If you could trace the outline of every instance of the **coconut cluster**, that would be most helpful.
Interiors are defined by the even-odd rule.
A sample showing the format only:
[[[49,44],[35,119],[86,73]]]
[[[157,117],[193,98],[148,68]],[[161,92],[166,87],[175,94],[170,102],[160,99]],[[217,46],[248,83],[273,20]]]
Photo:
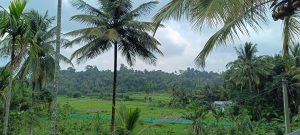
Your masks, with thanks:
[[[291,0],[285,3],[282,3],[278,5],[274,8],[272,16],[275,22],[276,21],[280,19],[281,20],[285,19],[283,18],[289,16],[290,16],[294,14],[296,10],[300,9],[300,0]]]

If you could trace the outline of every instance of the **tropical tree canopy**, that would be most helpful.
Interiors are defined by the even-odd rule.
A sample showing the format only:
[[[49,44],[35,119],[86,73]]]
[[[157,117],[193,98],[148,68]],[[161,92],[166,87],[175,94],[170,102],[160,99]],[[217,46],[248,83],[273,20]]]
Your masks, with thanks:
[[[235,47],[236,52],[238,56],[238,59],[233,62],[228,63],[226,66],[232,70],[231,74],[232,74],[230,79],[228,80],[232,80],[243,87],[246,85],[248,86],[250,90],[251,90],[254,85],[257,89],[261,82],[261,78],[264,76],[268,76],[269,72],[272,68],[273,67],[271,63],[266,61],[268,60],[263,56],[259,56],[261,57],[256,56],[257,51],[256,44],[248,43],[246,43],[243,47],[237,48]]]
[[[156,54],[163,54],[158,48],[159,42],[152,36],[150,34],[155,28],[156,24],[152,22],[137,21],[136,18],[150,11],[158,2],[151,2],[145,3],[132,10],[132,5],[131,0],[99,0],[96,8],[81,0],[76,0],[72,5],[85,13],[73,16],[70,19],[86,25],[86,28],[80,29],[67,33],[67,35],[75,37],[75,39],[65,46],[70,47],[75,44],[82,43],[86,44],[72,54],[71,59],[76,57],[78,63],[84,60],[91,59],[107,51],[113,47],[114,49],[114,68],[112,93],[112,108],[111,131],[113,134],[115,127],[115,104],[116,98],[117,76],[117,55],[119,50],[125,58],[130,66],[133,66],[138,56],[140,58],[148,64],[155,64],[157,59]]]
[[[18,74],[21,80],[26,76],[32,74],[31,79],[35,81],[40,87],[44,87],[44,86],[48,79],[52,80],[54,75],[54,69],[55,51],[54,47],[56,38],[55,37],[56,31],[56,27],[51,28],[51,25],[54,19],[53,17],[49,17],[47,12],[43,15],[41,15],[36,11],[33,10],[28,13],[28,17],[30,25],[30,31],[26,38],[31,40],[28,45],[26,54],[24,57],[24,61],[22,66]],[[70,60],[64,56],[60,54],[60,61],[64,62],[68,64],[72,64]],[[66,43],[69,41],[65,39],[61,39],[61,43]]]
[[[28,24],[28,29],[20,39],[16,47],[16,51],[19,52],[18,56],[21,66],[18,70],[17,75],[19,79],[23,79],[30,78],[36,81],[42,81],[38,84],[43,85],[49,80],[53,79],[54,70],[55,48],[54,50],[55,41],[56,27],[51,28],[51,25],[54,20],[54,17],[49,17],[47,11],[44,15],[40,15],[36,10],[31,10],[27,12],[25,18]],[[12,37],[6,36],[1,43],[2,46],[0,50],[0,53],[4,55],[9,55],[11,51],[12,41]],[[63,55],[60,55],[60,60],[64,62],[72,65],[71,61]],[[69,41],[63,38],[61,43],[66,43]],[[27,76],[31,74],[33,76]]]
[[[132,4],[130,0],[99,0],[97,7],[101,7],[98,9],[87,3],[82,0],[77,0],[72,4],[79,10],[83,11],[83,14],[75,15],[70,19],[85,24],[88,28],[79,29],[66,34],[70,36],[77,37],[72,41],[65,47],[70,47],[75,44],[81,43],[85,43],[85,45],[79,49],[75,51],[71,57],[72,59],[76,57],[79,63],[80,62],[87,59],[94,58],[99,55],[107,51],[116,43],[118,44],[118,48],[126,59],[129,65],[133,65],[136,60],[136,57],[138,57],[150,64],[154,64],[157,58],[153,53],[163,54],[158,48],[159,42],[155,38],[151,36],[149,32],[153,31],[155,27],[155,23],[149,22],[145,22],[136,20],[136,18],[149,12],[158,2],[149,2],[141,5],[135,9],[131,10],[132,8]]]
[[[13,0],[10,5],[8,9],[10,9],[8,11],[3,8],[0,11],[0,38],[9,38],[12,40],[2,40],[0,44],[1,44],[1,48],[6,47],[3,45],[9,45],[10,47],[11,52],[11,56],[14,62],[14,67],[16,68],[20,62],[21,59],[20,52],[15,52],[17,48],[16,49],[15,45],[20,43],[18,39],[22,38],[28,31],[28,25],[27,21],[26,16],[24,12],[27,2],[26,0]]]

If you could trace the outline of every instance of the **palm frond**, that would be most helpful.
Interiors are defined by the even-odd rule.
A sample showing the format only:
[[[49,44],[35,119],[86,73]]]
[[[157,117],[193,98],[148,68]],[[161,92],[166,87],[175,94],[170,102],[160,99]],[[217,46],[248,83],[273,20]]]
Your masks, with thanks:
[[[128,28],[136,29],[144,31],[154,32],[157,26],[158,25],[152,22],[144,22],[138,21],[132,20],[134,21],[129,21],[125,24],[124,25]],[[162,27],[160,28],[164,27],[164,26],[160,24],[159,27]]]
[[[106,51],[112,47],[112,46],[109,42],[109,41],[102,39],[96,39],[88,43],[84,46],[74,52],[71,56],[71,60],[75,58],[75,57],[77,58],[77,62],[79,63],[88,59],[90,59],[94,58],[100,54],[104,53]]]
[[[74,66],[71,60],[63,55],[60,55],[60,61],[61,61],[72,66]]]
[[[106,31],[107,31],[106,27],[101,26],[99,27],[95,26],[97,27],[91,27],[75,30],[65,34],[65,35],[74,37],[78,37],[76,38],[64,45],[64,47],[71,47],[75,44],[82,43],[87,43],[94,40],[95,38],[103,36]]]
[[[141,113],[140,109],[136,108],[136,109],[133,110],[135,111],[129,111],[131,112],[127,113],[126,120],[126,128],[128,131],[132,131],[135,127],[140,116],[140,111]]]
[[[76,21],[83,24],[88,25],[98,25],[96,26],[103,25],[107,25],[109,20],[106,19],[106,18],[93,15],[81,14],[79,15],[75,15],[70,18],[71,21]]]
[[[98,7],[93,7],[81,0],[76,0],[74,6],[80,10],[84,10],[86,12],[84,14],[76,15],[71,18],[74,21],[86,24],[87,28],[80,29],[67,33],[68,37],[69,36],[75,37],[75,39],[66,44],[65,47],[70,47],[75,44],[82,43],[86,44],[84,46],[77,50],[72,54],[71,59],[76,57],[78,63],[89,58],[94,58],[99,55],[111,48],[113,44],[117,44],[120,51],[130,65],[133,65],[137,57],[141,58],[147,62],[152,64],[155,63],[157,58],[155,57],[154,53],[163,54],[159,50],[157,46],[160,43],[147,33],[155,29],[156,24],[151,22],[144,22],[136,20],[136,17],[149,13],[149,11],[158,3],[155,1],[145,3],[132,10],[132,4],[130,0],[98,0]]]
[[[284,56],[290,55],[289,54],[289,46],[295,43],[296,40],[297,42],[298,37],[300,34],[300,23],[296,17],[290,16],[292,17],[287,17],[284,19],[283,26],[283,50]]]
[[[157,48],[158,47],[156,46],[161,44],[154,38],[147,33],[145,32],[140,32],[136,30],[131,29],[127,29],[127,33],[129,34],[123,34],[126,35],[122,41],[121,40],[122,44],[119,48],[121,50],[123,57],[124,55],[129,65],[133,65],[135,61],[135,57],[137,56],[142,59],[149,64],[153,64],[155,65],[157,59],[155,55],[154,54],[156,53],[162,55],[164,54]]]
[[[0,39],[3,38],[3,35],[4,37],[7,31],[8,26],[9,28],[9,18],[8,20],[9,16],[9,14],[4,8],[4,11],[0,11]]]
[[[123,16],[121,20],[123,20],[125,22],[127,20],[131,20],[136,17],[140,17],[139,16],[148,14],[158,3],[157,1],[149,1],[151,2],[144,3],[139,6],[135,9],[131,11],[125,15]]]
[[[23,78],[24,80],[29,73],[30,71],[30,65],[29,67],[30,63],[30,59],[26,59],[20,68],[20,69],[17,74],[18,78],[22,80]]]
[[[13,15],[17,18],[19,18],[22,14],[26,6],[27,2],[27,0],[12,0],[9,6],[9,13]]]
[[[155,15],[153,19],[155,23],[160,24],[160,22],[161,22],[168,19],[173,19],[178,20],[185,17],[186,18],[188,18],[192,8],[192,5],[196,4],[194,0],[172,0],[166,5]]]
[[[73,6],[77,8],[77,9],[82,11],[88,14],[97,15],[106,16],[102,11],[97,9],[98,8],[95,8],[89,4],[82,0],[73,0],[72,3]]]
[[[200,53],[195,60],[195,62],[198,66],[205,67],[205,60],[207,57],[213,50],[216,46],[227,45],[228,43],[232,43],[238,39],[239,39],[241,34],[246,35],[250,35],[249,30],[248,30],[250,26],[256,32],[261,25],[261,22],[265,23],[267,19],[266,19],[265,15],[262,15],[260,11],[256,11],[254,7],[249,9],[245,10],[245,12],[236,13],[236,17],[226,19],[226,21],[223,27],[219,30],[212,36],[209,39],[204,46],[204,47]]]
[[[300,56],[300,43],[296,43],[298,44],[294,44],[291,46],[289,46],[289,49],[293,57],[295,57],[295,58]]]

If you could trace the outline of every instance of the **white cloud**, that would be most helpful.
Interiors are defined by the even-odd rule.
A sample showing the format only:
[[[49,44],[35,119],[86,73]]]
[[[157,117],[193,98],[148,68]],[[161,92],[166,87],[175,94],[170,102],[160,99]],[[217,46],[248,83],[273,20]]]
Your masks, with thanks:
[[[183,52],[184,54],[185,49],[188,45],[188,42],[182,37],[180,33],[179,33],[169,26],[164,27],[166,28],[162,28],[158,30],[156,36],[157,40],[159,40],[162,45],[160,48],[163,53],[168,56],[178,55],[182,55]]]

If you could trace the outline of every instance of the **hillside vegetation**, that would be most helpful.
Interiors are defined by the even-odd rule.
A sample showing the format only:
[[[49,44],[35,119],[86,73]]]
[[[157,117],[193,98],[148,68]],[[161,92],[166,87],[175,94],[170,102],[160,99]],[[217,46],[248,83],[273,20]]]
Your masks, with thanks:
[[[222,74],[212,72],[202,71],[197,70],[193,68],[189,68],[171,73],[168,73],[160,70],[156,71],[151,71],[143,70],[145,71],[134,70],[129,68],[122,64],[118,72],[119,76],[118,81],[118,86],[117,91],[122,93],[127,92],[144,92],[148,90],[150,92],[170,92],[173,88],[185,90],[187,91],[200,89],[207,85],[213,85],[222,86],[223,82]],[[96,66],[87,66],[85,71],[81,71],[77,72],[71,67],[66,70],[61,70],[61,87],[61,91],[58,91],[60,95],[74,96],[72,95],[77,94],[88,96],[98,96],[104,94],[111,93],[112,85],[111,86],[113,72],[110,70],[105,70],[99,71]]]

